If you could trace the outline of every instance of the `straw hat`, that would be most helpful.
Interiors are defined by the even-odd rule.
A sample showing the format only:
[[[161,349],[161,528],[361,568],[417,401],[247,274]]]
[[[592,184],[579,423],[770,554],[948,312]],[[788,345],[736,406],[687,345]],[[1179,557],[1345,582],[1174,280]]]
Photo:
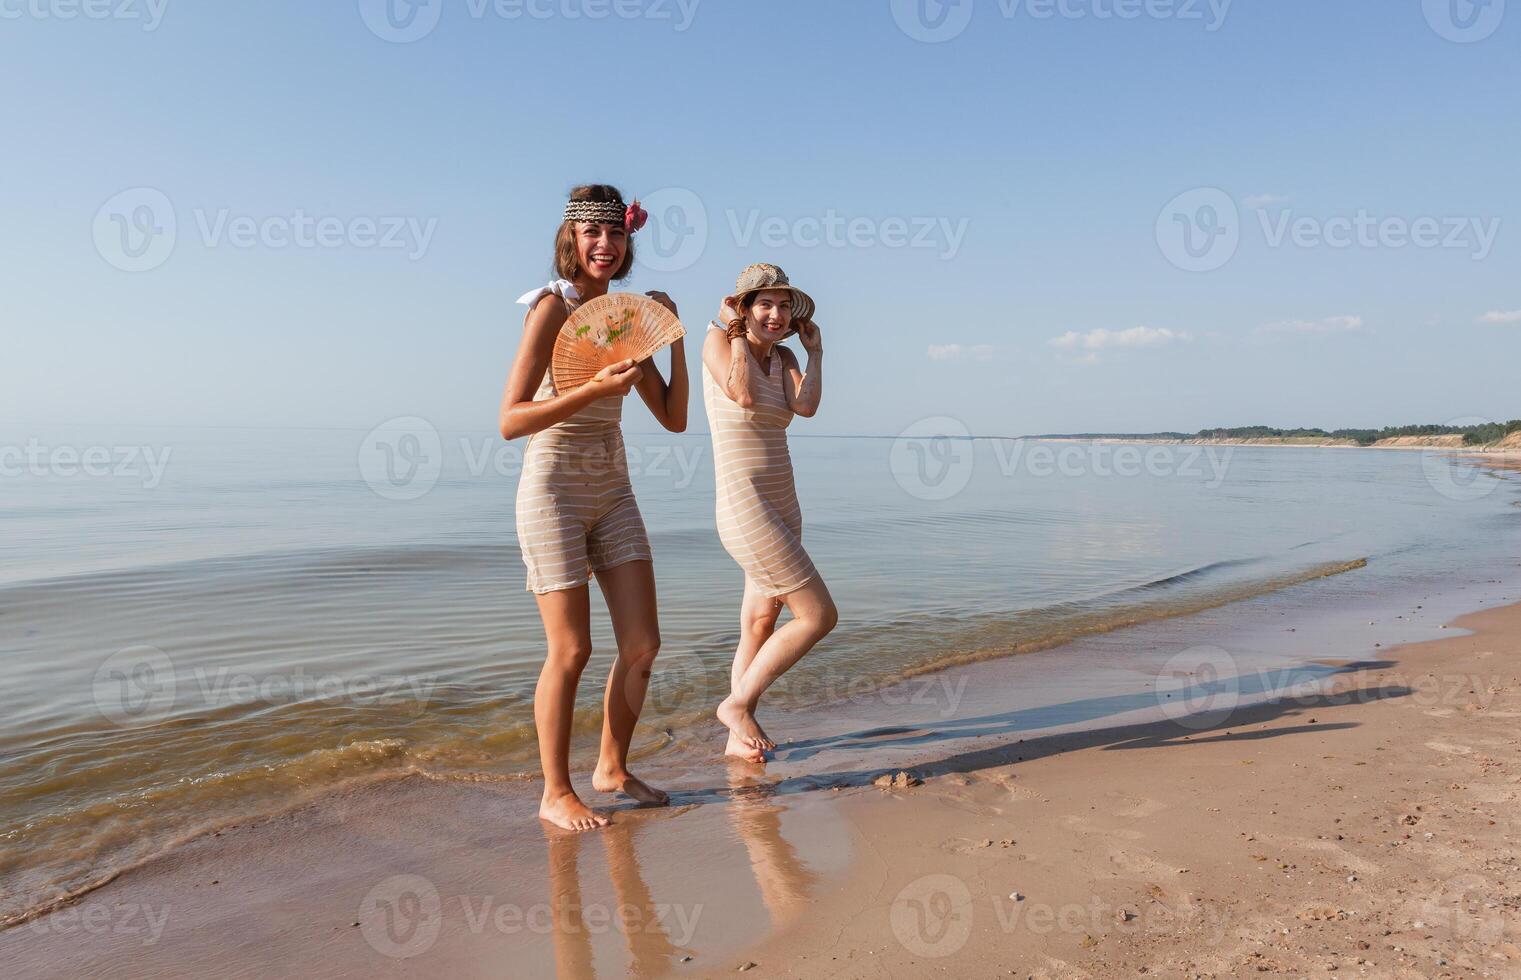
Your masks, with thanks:
[[[778,266],[767,263],[756,263],[747,267],[739,276],[734,294],[729,298],[729,302],[737,311],[740,301],[750,294],[767,289],[786,289],[792,293],[794,303],[793,322],[806,319],[811,320],[817,306],[809,295],[791,284],[785,272]]]

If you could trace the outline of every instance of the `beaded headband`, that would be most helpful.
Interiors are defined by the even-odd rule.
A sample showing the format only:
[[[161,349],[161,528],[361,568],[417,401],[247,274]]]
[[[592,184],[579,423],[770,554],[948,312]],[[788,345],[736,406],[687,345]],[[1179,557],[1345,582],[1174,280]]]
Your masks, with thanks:
[[[580,221],[622,224],[626,208],[622,201],[603,202],[585,201],[568,201],[565,207],[564,219],[568,221]]]
[[[632,205],[626,205],[621,201],[604,202],[571,200],[567,202],[564,212],[564,220],[620,225],[630,232],[634,232],[642,228],[648,216],[636,199]]]

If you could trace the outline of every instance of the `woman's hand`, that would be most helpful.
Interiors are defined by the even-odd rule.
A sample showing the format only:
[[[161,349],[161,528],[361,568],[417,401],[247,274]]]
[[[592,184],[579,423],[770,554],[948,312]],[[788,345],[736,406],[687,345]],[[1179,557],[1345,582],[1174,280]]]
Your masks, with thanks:
[[[674,315],[679,317],[679,313],[676,305],[672,299],[663,291],[653,290],[655,291],[649,291],[644,295],[665,307]]]
[[[810,319],[805,319],[798,320],[797,327],[797,333],[804,349],[811,354],[822,353],[822,340],[820,328]]]
[[[630,358],[602,368],[595,376],[590,383],[601,387],[604,391],[603,397],[627,395],[638,383],[643,376],[643,369]]]

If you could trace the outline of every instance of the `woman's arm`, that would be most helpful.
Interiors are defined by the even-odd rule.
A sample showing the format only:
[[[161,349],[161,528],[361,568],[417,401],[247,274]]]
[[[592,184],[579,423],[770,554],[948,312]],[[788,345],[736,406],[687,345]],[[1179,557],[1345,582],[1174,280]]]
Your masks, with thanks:
[[[505,439],[512,439],[538,432],[565,420],[600,398],[626,394],[641,378],[643,371],[630,360],[604,368],[588,383],[575,391],[541,401],[534,401],[533,397],[550,365],[555,340],[568,314],[563,301],[556,297],[551,301],[540,300],[528,314],[523,337],[505,386],[499,417],[500,432]]]
[[[808,355],[808,362],[806,371],[801,368],[795,354],[788,348],[781,348],[784,372],[784,390],[789,407],[798,415],[805,417],[815,416],[820,404],[822,395],[822,363],[823,357],[821,333],[817,325],[806,319],[799,326],[798,335]]]
[[[744,336],[730,340],[722,330],[709,330],[704,345],[703,354],[704,362],[710,374],[720,385],[729,398],[741,407],[750,408],[756,403],[759,386],[758,368],[749,352],[748,344]]]
[[[683,340],[678,339],[671,346],[671,378],[668,385],[651,359],[642,363],[643,375],[638,385],[640,396],[663,427],[672,432],[682,432],[686,430],[689,398],[688,372]],[[664,292],[654,291],[646,294],[676,314],[676,306]]]

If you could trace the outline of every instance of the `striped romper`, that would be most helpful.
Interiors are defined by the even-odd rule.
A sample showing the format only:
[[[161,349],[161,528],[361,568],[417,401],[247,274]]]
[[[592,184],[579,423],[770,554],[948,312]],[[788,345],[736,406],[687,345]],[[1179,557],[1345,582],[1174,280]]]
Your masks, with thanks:
[[[784,370],[780,354],[774,347],[769,357],[769,375],[761,375],[755,406],[745,409],[733,401],[704,365],[704,399],[714,447],[717,528],[723,545],[753,583],[765,596],[778,597],[804,586],[818,574],[801,541],[802,518],[795,488],[786,430],[795,415],[786,402]],[[710,329],[723,329],[714,323]]]
[[[630,481],[621,427],[622,395],[595,401],[575,415],[529,437],[516,502],[516,524],[519,547],[527,569],[527,590],[540,594],[586,585],[593,572],[637,560],[653,560],[647,536]],[[550,292],[561,297],[573,311],[580,301],[572,283],[561,280],[523,296],[519,301],[530,308]],[[533,400],[540,401],[557,396],[551,372],[547,370]]]

